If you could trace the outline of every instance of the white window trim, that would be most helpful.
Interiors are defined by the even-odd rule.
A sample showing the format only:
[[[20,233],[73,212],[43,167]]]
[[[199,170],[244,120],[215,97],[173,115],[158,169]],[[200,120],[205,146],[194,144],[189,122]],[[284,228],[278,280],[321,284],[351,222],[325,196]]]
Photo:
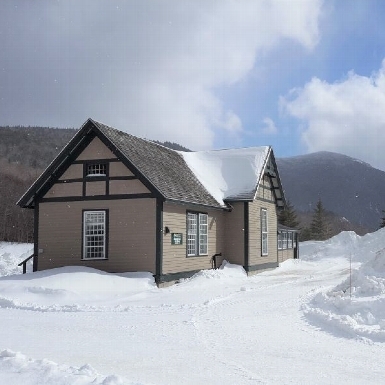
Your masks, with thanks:
[[[261,255],[264,256],[268,256],[268,214],[267,209],[261,209]],[[265,222],[265,227],[266,229],[264,231],[264,220]],[[266,250],[266,251],[263,250],[267,249]]]
[[[208,214],[204,213],[193,212],[189,211],[187,214],[187,248],[186,252],[188,257],[201,256],[208,256]],[[190,219],[195,221],[195,232],[190,226]],[[190,247],[190,240],[194,241],[194,248],[193,253]]]
[[[288,232],[288,249],[293,249],[294,241],[293,243],[294,233],[292,232]]]
[[[285,231],[283,234],[283,248],[284,250],[288,249],[288,233]]]
[[[280,232],[278,234],[278,250],[282,250],[283,248],[283,234],[284,233]]]
[[[103,162],[99,163],[87,163],[86,166],[86,176],[89,177],[105,177],[107,172],[107,163]],[[104,168],[105,172],[106,173],[101,172]]]
[[[106,210],[84,210],[83,213],[83,227],[82,231],[83,241],[83,247],[82,260],[103,260],[107,259],[107,251],[106,244],[107,240],[106,236],[107,228],[107,214]],[[102,248],[103,252],[103,257],[87,257],[88,248],[93,246],[87,246],[87,238],[92,236],[86,234],[87,219],[86,221],[87,215],[95,214],[99,214],[103,212],[103,235],[102,233],[103,239],[103,244]],[[101,221],[93,224],[94,225],[101,225]]]

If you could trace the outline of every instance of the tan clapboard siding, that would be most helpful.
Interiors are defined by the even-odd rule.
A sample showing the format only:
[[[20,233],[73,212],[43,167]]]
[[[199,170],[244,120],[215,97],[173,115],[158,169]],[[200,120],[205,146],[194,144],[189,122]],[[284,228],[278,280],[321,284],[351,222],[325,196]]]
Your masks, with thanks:
[[[83,186],[82,182],[75,182],[71,183],[57,183],[53,185],[49,191],[45,194],[44,198],[56,198],[70,196],[82,196],[82,186]]]
[[[39,204],[39,238],[38,247],[43,250],[38,259],[38,270],[72,265],[87,266],[111,272],[140,271],[149,271],[155,275],[156,237],[156,199],[133,199],[127,200],[91,201],[73,202],[47,202]],[[82,209],[109,209],[109,229],[108,260],[81,261],[82,249]]]
[[[186,244],[187,240],[186,227],[186,213],[189,208],[192,211],[200,211],[195,207],[183,206],[165,202],[163,210],[163,228],[167,227],[171,230],[169,234],[163,233],[163,266],[162,273],[166,274],[205,269],[211,268],[211,259],[212,255],[219,252],[223,253],[224,239],[224,211],[202,209],[200,212],[208,213],[208,221],[209,225],[208,236],[208,256],[186,257]],[[183,245],[171,245],[171,233],[183,233]],[[221,263],[222,259],[218,259],[218,262]]]
[[[110,162],[109,165],[109,175],[110,177],[123,176],[133,176],[134,174],[121,162]]]
[[[224,258],[230,262],[235,264],[244,265],[244,203],[242,202],[232,204],[233,208],[231,212],[225,213],[226,222],[225,227],[225,249]]]
[[[133,179],[135,180],[110,180],[109,183],[109,193],[110,195],[117,194],[133,194],[146,193],[150,193],[150,192],[139,180]]]
[[[106,193],[106,181],[96,181],[94,182],[87,182],[86,185],[86,196],[105,195]]]
[[[282,250],[278,250],[278,252],[279,262],[281,263],[288,259],[293,259],[294,257],[294,249],[284,249]]]
[[[264,201],[256,200],[249,204],[249,266],[259,265],[267,263],[277,262],[277,217],[276,206],[274,202],[266,202]],[[262,208],[267,209],[268,223],[268,256],[261,256],[261,229],[260,212]]]
[[[82,152],[78,157],[76,160],[84,160],[103,159],[107,159],[116,158],[116,157],[103,143],[99,138],[95,137],[90,143]]]
[[[83,178],[83,164],[73,164],[68,167],[68,168],[60,178],[60,180],[71,179],[76,179]]]

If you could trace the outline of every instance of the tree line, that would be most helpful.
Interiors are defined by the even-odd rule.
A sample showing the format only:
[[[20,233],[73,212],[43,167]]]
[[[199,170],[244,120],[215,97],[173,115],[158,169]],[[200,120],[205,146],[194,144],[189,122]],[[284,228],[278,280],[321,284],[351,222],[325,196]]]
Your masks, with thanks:
[[[296,211],[290,201],[288,201],[285,208],[279,212],[278,219],[279,223],[288,227],[300,230],[300,240],[303,241],[311,240],[322,241],[327,239],[336,234],[331,221],[331,214],[325,209],[321,199],[319,198],[312,212],[311,221],[308,226],[301,226],[300,222],[298,219]],[[385,228],[385,210],[382,210],[383,216],[380,221],[379,228]]]

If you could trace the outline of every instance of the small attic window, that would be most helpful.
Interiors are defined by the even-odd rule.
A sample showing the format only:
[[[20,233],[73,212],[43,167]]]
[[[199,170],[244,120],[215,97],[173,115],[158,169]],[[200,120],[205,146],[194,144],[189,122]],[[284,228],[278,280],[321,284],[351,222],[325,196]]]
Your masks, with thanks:
[[[92,164],[87,164],[86,169],[86,175],[87,177],[100,176],[106,176],[107,172],[107,164],[105,163],[96,163]]]

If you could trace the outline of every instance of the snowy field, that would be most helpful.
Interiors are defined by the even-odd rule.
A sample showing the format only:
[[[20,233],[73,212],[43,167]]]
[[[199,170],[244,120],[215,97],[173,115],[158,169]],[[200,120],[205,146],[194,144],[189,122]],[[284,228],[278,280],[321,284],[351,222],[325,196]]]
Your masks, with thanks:
[[[219,270],[203,271],[192,278],[168,288],[158,289],[149,273],[113,275],[91,269],[71,267],[24,275],[14,266],[31,253],[31,245],[0,244],[0,384],[32,385],[201,384],[385,384],[385,229],[362,237],[349,232],[343,233],[325,242],[306,242],[301,244],[301,260],[284,262],[278,269],[250,277],[238,266],[226,264]]]

